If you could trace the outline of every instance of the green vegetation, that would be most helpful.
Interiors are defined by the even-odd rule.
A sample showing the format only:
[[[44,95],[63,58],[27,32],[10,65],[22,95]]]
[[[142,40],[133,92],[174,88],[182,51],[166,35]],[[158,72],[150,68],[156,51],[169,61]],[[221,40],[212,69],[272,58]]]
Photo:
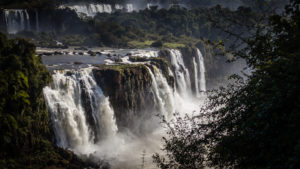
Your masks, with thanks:
[[[185,47],[185,44],[177,43],[172,43],[166,42],[161,44],[157,46],[158,45],[154,45],[152,44],[156,41],[142,41],[144,42],[136,41],[129,41],[128,43],[128,47],[131,48],[135,48],[139,49],[140,48],[155,47],[170,48],[176,48]]]
[[[191,10],[187,10],[183,8],[158,9],[154,7],[150,9],[146,9],[139,12],[128,13],[118,12],[110,14],[105,13],[99,14],[94,18],[79,18],[75,12],[69,9],[55,9],[39,10],[40,18],[44,18],[40,23],[41,25],[51,25],[50,29],[46,26],[43,33],[36,33],[28,31],[21,32],[18,35],[33,39],[38,46],[47,47],[56,47],[56,41],[62,42],[67,46],[74,45],[78,45],[110,47],[121,47],[136,48],[151,47],[153,42],[162,42],[157,47],[168,48],[175,48],[193,45],[199,43],[200,39],[204,37],[212,41],[226,38],[227,34],[220,32],[219,27],[229,28],[238,34],[242,31],[239,26],[231,24],[230,19],[235,18],[237,22],[243,23],[251,27],[255,24],[261,15],[253,11],[249,8],[242,7],[234,11],[220,6],[216,6],[211,8],[198,8]]]
[[[177,43],[164,43],[163,46],[163,48],[171,48],[173,49],[178,48],[182,48],[187,46],[185,44]]]
[[[146,41],[141,41],[143,42],[132,40],[134,41],[129,41],[128,43],[128,47],[133,48],[146,48],[151,46],[151,44],[155,41],[148,41],[150,40]]]
[[[205,164],[215,168],[226,168],[249,169],[265,168],[280,169],[294,169],[299,168],[300,164],[300,132],[300,109],[299,105],[300,101],[300,92],[299,88],[300,80],[300,50],[299,46],[300,42],[300,1],[292,0],[290,5],[286,9],[286,13],[282,15],[273,15],[269,20],[269,24],[258,30],[254,37],[246,40],[248,46],[234,54],[247,60],[248,66],[254,70],[246,82],[243,79],[235,77],[236,81],[235,85],[230,85],[227,89],[223,88],[217,93],[213,93],[210,97],[210,102],[199,116],[182,118],[178,117],[177,121],[170,129],[169,138],[165,140],[165,146],[166,158],[156,154],[154,158],[160,168],[203,168]],[[201,119],[207,119],[206,123],[201,122]]]
[[[98,65],[97,67],[101,70],[106,70],[115,71],[119,72],[122,76],[125,76],[125,73],[130,74],[131,70],[133,69],[137,69],[146,70],[147,72],[146,66],[142,64],[138,64],[134,65],[130,64],[120,64],[118,65]]]
[[[72,153],[58,148],[53,145],[54,136],[51,129],[50,121],[42,92],[44,86],[48,84],[51,80],[50,74],[42,63],[41,58],[35,55],[35,46],[23,39],[15,39],[9,40],[2,34],[0,34],[0,122],[0,150],[0,168],[44,168],[47,166],[67,168],[71,168],[77,166],[87,166]]]

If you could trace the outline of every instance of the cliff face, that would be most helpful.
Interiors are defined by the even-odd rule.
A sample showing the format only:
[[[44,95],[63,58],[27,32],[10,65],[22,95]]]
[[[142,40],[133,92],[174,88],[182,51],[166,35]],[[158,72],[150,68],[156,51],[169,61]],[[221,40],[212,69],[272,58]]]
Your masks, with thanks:
[[[188,47],[184,47],[179,49],[182,55],[182,56],[184,63],[184,64],[188,70],[190,74],[191,84],[192,91],[195,92],[195,79],[194,72],[193,59],[197,54],[196,48]],[[171,54],[169,50],[161,50],[159,53],[159,57],[164,58],[168,63],[169,65],[171,62]],[[171,66],[171,70],[174,72],[175,71],[174,67]]]
[[[199,71],[198,70],[194,70],[195,68],[193,64],[193,58],[196,57],[197,53],[196,48],[186,47],[185,48],[181,48],[180,50],[182,54],[184,63],[189,71],[190,75],[191,83],[191,87],[193,92],[196,92],[195,81],[196,80],[195,77],[195,71]]]
[[[151,85],[152,81],[149,71],[145,65],[118,65],[110,66],[102,65],[92,70],[98,84],[102,89],[105,95],[109,97],[110,102],[115,112],[116,119],[119,130],[123,130],[125,128],[130,128],[134,126],[135,120],[133,119],[140,118],[146,114],[142,113],[153,108],[154,104],[150,90]]]
[[[160,69],[160,70],[166,79],[169,85],[173,88],[174,88],[175,82],[175,80],[173,76],[170,76],[171,71],[170,73],[169,69],[170,67],[170,62],[167,61],[166,58],[160,57],[145,58],[143,57],[130,57],[130,61],[133,62],[150,62],[150,64],[155,66]],[[152,65],[151,67],[150,65],[150,69],[153,69]]]

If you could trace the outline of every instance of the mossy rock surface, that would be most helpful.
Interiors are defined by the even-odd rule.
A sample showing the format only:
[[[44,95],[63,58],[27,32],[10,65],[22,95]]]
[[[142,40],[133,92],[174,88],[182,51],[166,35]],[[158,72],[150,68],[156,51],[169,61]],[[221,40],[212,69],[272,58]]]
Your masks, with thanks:
[[[129,61],[130,60],[132,62],[150,62],[150,64],[155,66],[160,69],[162,73],[166,79],[168,83],[171,87],[175,87],[174,86],[175,81],[173,76],[170,76],[170,72],[171,73],[169,69],[170,68],[170,64],[165,58],[159,57],[152,57],[148,58],[144,57],[130,57]]]
[[[132,128],[134,125],[135,119],[144,116],[145,111],[154,108],[153,97],[150,91],[151,90],[152,82],[151,76],[148,69],[146,65],[140,64],[135,65],[99,65],[93,69],[93,73],[98,84],[102,89],[105,95],[109,97],[110,102],[115,112],[117,124],[120,130],[127,128]]]

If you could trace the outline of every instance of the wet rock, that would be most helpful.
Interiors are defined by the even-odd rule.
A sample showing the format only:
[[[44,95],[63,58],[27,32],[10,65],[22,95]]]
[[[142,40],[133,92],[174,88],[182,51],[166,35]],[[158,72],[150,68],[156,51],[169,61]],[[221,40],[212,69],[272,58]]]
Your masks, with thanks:
[[[120,58],[114,58],[114,60],[117,64],[118,63],[122,62],[122,59]]]
[[[136,119],[141,117],[148,118],[153,115],[148,112],[152,112],[155,106],[152,95],[151,91],[152,81],[151,76],[146,66],[144,65],[101,65],[94,69],[93,68],[93,73],[98,84],[102,89],[105,95],[109,97],[110,101],[115,112],[117,125],[121,131],[127,128],[132,128],[138,121],[134,119]]]
[[[49,52],[45,52],[41,55],[50,56],[54,54]]]
[[[87,52],[87,53],[92,56],[96,56],[96,53],[90,50]]]
[[[63,53],[59,51],[55,51],[54,54],[55,55],[63,55]]]
[[[169,62],[167,62],[167,60],[163,58],[157,57],[153,57],[149,58],[145,57],[137,57],[133,56],[135,57],[131,57],[128,59],[132,62],[150,62],[152,66],[153,65],[154,65],[161,70],[164,76],[165,77],[166,77],[168,84],[172,87],[174,87],[175,83],[175,81],[174,77],[170,76],[169,68],[170,66]]]
[[[84,64],[82,62],[75,62],[73,63],[77,65]]]

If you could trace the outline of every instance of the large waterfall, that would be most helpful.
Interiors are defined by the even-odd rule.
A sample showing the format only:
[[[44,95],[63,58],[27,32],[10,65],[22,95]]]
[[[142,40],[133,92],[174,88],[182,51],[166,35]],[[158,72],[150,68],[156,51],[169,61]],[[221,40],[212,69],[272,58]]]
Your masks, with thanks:
[[[155,103],[158,107],[158,109],[161,115],[163,115],[168,119],[170,119],[173,113],[175,113],[175,109],[174,94],[172,89],[168,84],[166,79],[162,74],[160,70],[155,66],[153,66],[153,73],[150,68],[148,69],[151,75],[152,81],[152,91],[154,95]]]
[[[171,66],[169,69],[170,76],[174,76],[175,82],[175,88],[171,87],[161,69],[149,62],[140,62],[137,64],[145,64],[151,79],[151,83],[149,91],[154,104],[152,109],[153,118],[148,118],[135,119],[149,127],[155,126],[155,128],[147,131],[141,135],[134,134],[130,131],[118,131],[118,127],[115,118],[116,115],[108,97],[103,92],[97,81],[101,76],[96,79],[93,71],[94,67],[83,68],[71,70],[55,70],[52,75],[53,81],[49,86],[44,88],[44,94],[50,114],[57,143],[61,147],[69,149],[80,155],[81,154],[87,155],[95,159],[103,159],[109,161],[113,168],[136,168],[140,163],[140,156],[141,152],[145,151],[149,154],[146,159],[148,168],[156,168],[152,162],[151,155],[155,152],[160,151],[160,139],[164,134],[164,128],[152,124],[159,124],[160,120],[155,116],[156,114],[163,115],[167,120],[171,120],[175,112],[179,112],[183,114],[195,112],[199,111],[202,98],[201,91],[206,91],[205,80],[205,72],[204,61],[200,50],[197,50],[197,54],[193,57],[193,67],[194,72],[189,72],[189,68],[185,65],[183,56],[180,50],[169,49]],[[132,50],[131,54],[143,57],[159,57],[157,51],[146,52],[142,50]],[[191,83],[195,83],[197,95],[192,94]],[[125,64],[134,64],[127,59],[123,59]],[[191,78],[192,74],[195,78]],[[107,51],[108,53],[113,51]]]
[[[118,130],[115,122],[113,109],[110,106],[108,98],[104,96],[102,91],[95,81],[90,68],[77,71],[73,70],[62,70],[56,71],[53,75],[53,83],[48,87],[44,88],[44,93],[47,103],[48,108],[51,113],[51,117],[57,142],[58,145],[65,148],[70,148],[75,150],[81,152],[80,148],[90,145],[115,134]]]

